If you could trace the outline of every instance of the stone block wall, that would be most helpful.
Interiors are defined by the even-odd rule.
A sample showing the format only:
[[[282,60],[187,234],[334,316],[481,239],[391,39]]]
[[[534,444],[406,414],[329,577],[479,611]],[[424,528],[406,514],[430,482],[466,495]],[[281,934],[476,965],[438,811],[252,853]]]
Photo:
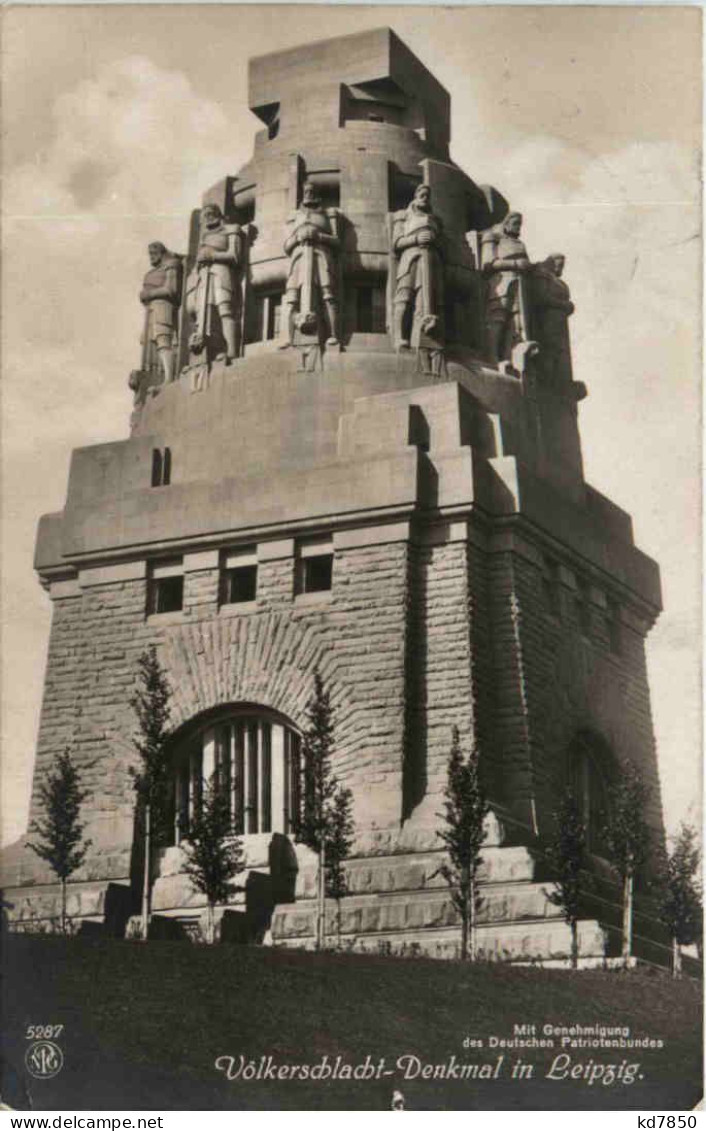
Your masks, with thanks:
[[[175,730],[211,707],[233,703],[254,703],[277,710],[303,728],[315,668],[319,669],[332,693],[337,735],[336,772],[354,791],[358,827],[399,826],[404,734],[408,586],[407,541],[347,547],[336,551],[332,591],[296,596],[294,542],[263,543],[265,552],[258,566],[258,599],[246,606],[219,606],[218,554],[213,551],[209,568],[190,569],[193,559],[207,559],[205,554],[185,556],[183,611],[146,617],[147,583],[144,566],[136,563],[133,571],[143,576],[112,582],[104,569],[99,584],[57,582],[31,812],[37,814],[38,788],[60,750],[70,745],[91,798],[84,809],[94,843],[88,868],[106,877],[106,853],[112,859],[110,875],[127,875],[132,834],[133,794],[128,768],[135,760],[132,744],[134,717],[129,701],[135,684],[138,657],[147,646],[155,643],[173,688],[172,721]],[[35,879],[43,875],[43,865],[28,858],[27,865]]]
[[[440,809],[453,727],[457,725],[462,741],[467,744],[471,739],[473,730],[467,565],[467,547],[464,541],[435,542],[431,531],[432,541],[410,546],[410,575],[407,718],[408,724],[406,749],[407,771],[405,782],[405,817],[412,816],[415,821],[433,824]]]
[[[360,851],[374,829],[398,833],[402,820],[432,828],[442,807],[452,726],[458,726],[464,750],[477,740],[491,801],[509,810],[528,835],[546,835],[572,741],[578,733],[595,733],[620,759],[630,757],[641,767],[650,785],[656,783],[656,763],[644,658],[644,623],[626,601],[619,607],[618,649],[605,590],[559,562],[553,601],[549,599],[546,565],[538,536],[493,530],[481,521],[426,525],[383,527],[337,533],[332,591],[297,596],[294,539],[260,543],[257,600],[244,605],[219,606],[218,551],[185,554],[183,610],[146,617],[146,563],[84,571],[78,580],[53,583],[54,613],[38,747],[32,815],[37,813],[37,788],[59,750],[71,746],[90,794],[88,835],[95,840],[84,878],[114,878],[128,875],[133,815],[133,794],[128,768],[133,762],[134,718],[130,703],[139,654],[154,642],[173,686],[172,721],[175,729],[218,705],[247,703],[275,709],[303,728],[316,667],[332,692],[337,734],[336,773],[353,790]],[[28,857],[24,878],[42,876],[41,862]],[[662,829],[658,801],[649,814],[657,830]]]
[[[506,789],[504,797],[514,799],[517,815],[535,827],[541,839],[551,833],[551,814],[558,792],[566,781],[567,761],[572,745],[580,735],[617,767],[629,759],[639,768],[652,792],[646,815],[658,842],[663,834],[656,756],[645,660],[645,637],[651,621],[634,596],[617,590],[613,580],[592,570],[575,555],[562,555],[553,547],[553,575],[548,569],[543,540],[526,532],[509,539],[506,533],[494,540],[489,558],[492,581],[493,651],[496,685],[495,736]]]

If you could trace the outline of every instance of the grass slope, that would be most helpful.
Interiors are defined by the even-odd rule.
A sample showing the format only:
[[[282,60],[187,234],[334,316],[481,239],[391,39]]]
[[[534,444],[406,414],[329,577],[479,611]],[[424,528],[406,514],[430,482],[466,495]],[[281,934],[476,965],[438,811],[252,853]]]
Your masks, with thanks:
[[[34,1109],[91,1109],[378,1110],[388,1108],[393,1088],[403,1089],[409,1109],[439,1110],[581,1108],[612,1109],[690,1109],[700,1097],[701,1047],[701,986],[643,972],[561,971],[370,956],[309,953],[249,947],[201,947],[180,943],[71,940],[15,936],[7,939],[3,961],[5,1057],[17,1067],[25,1058],[27,1025],[63,1023],[64,1069],[51,1080],[29,1080]],[[663,1050],[568,1050],[573,1065],[639,1063],[639,1077],[632,1085],[546,1079],[547,1070],[561,1050],[505,1050],[498,1080],[404,1079],[396,1067],[398,1057],[411,1053],[425,1063],[447,1065],[453,1053],[459,1063],[496,1065],[500,1050],[488,1048],[488,1036],[512,1038],[514,1024],[535,1024],[540,1037],[543,1024],[629,1026],[633,1035],[663,1039]],[[316,1064],[324,1055],[354,1064],[383,1057],[390,1075],[370,1080],[229,1080],[213,1066],[219,1055],[254,1060],[269,1056],[278,1064]],[[534,1066],[532,1079],[513,1080],[510,1072],[518,1057]],[[484,1048],[463,1048],[464,1037],[486,1040]]]

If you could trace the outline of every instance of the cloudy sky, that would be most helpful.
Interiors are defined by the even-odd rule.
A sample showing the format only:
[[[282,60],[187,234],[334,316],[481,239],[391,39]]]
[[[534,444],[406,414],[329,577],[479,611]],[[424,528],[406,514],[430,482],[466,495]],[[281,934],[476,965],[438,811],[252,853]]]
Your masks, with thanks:
[[[524,235],[532,259],[559,249],[567,254],[566,274],[577,309],[572,322],[575,376],[590,388],[580,414],[587,479],[633,515],[637,544],[662,564],[665,611],[649,641],[649,669],[668,827],[698,816],[701,775],[699,639],[700,281],[699,139],[700,135],[700,12],[694,8],[488,7],[462,8],[99,5],[6,8],[3,63],[4,253],[2,292],[4,506],[3,511],[3,843],[24,831],[51,611],[31,569],[34,533],[38,515],[63,507],[71,448],[126,437],[131,403],[125,379],[139,360],[140,307],[137,297],[150,238],[184,251],[188,216],[205,188],[246,161],[258,123],[247,109],[247,58],[320,38],[390,24],[452,94],[452,156],[477,182],[494,184],[525,217]]]

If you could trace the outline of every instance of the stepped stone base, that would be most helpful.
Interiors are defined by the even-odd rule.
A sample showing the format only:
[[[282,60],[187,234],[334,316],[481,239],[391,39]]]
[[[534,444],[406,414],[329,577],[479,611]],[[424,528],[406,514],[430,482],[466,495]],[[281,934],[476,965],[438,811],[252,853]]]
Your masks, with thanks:
[[[84,932],[88,929],[99,929],[101,933],[115,937],[123,936],[131,908],[131,895],[129,882],[126,878],[123,883],[108,881],[93,881],[69,884],[67,890],[66,912],[69,933]],[[47,933],[58,930],[61,922],[61,886],[57,883],[14,888],[6,892],[2,916],[13,931]]]
[[[326,904],[326,935],[330,942],[350,950],[387,953],[420,953],[444,959],[459,955],[461,934],[459,917],[439,869],[445,855],[438,851],[380,858],[359,858],[348,862],[349,894],[341,901],[340,910],[332,900]],[[486,848],[480,877],[482,902],[478,915],[477,944],[480,958],[515,961],[569,958],[571,933],[547,895],[550,884],[534,882],[535,862],[529,849],[521,846]],[[297,901],[276,906],[272,919],[271,932],[273,945],[310,948],[314,946],[316,872],[315,864],[303,867],[297,878]],[[606,952],[606,935],[596,920],[585,920],[579,926],[580,955],[601,960]]]
[[[327,901],[326,932],[328,943],[346,950],[451,958],[459,955],[461,936],[459,917],[439,868],[445,859],[434,830],[424,825],[400,830],[375,830],[367,835],[364,854],[346,861],[349,893],[339,904]],[[481,899],[476,934],[478,956],[488,960],[569,965],[571,944],[570,931],[549,896],[552,886],[542,857],[534,849],[516,842],[507,824],[494,815],[489,819],[479,879]],[[273,854],[274,838],[269,834],[244,837],[246,868],[237,879],[238,888],[228,904],[215,909],[216,937],[223,943],[263,943],[291,948],[313,948],[315,939],[317,858],[310,850],[281,837],[277,856]],[[154,917],[150,937],[205,939],[206,902],[184,873],[185,851],[180,846],[162,850],[152,901]],[[74,930],[97,930],[112,935],[138,936],[139,926],[127,879],[120,883],[89,881],[68,885],[67,912]],[[605,876],[596,883],[579,926],[579,965],[594,966],[619,961],[621,940],[619,894]],[[61,909],[59,884],[11,888],[6,914],[13,930],[50,930],[58,925]],[[635,916],[634,954],[642,961],[664,967],[670,963],[668,940],[659,938],[651,908],[638,903]]]
[[[505,923],[479,926],[477,930],[477,957],[482,960],[521,962],[542,962],[553,959],[568,962],[570,955],[570,930],[561,920],[544,922]],[[357,935],[340,935],[340,947],[358,952],[409,955],[417,954],[443,959],[459,958],[462,933],[458,925],[393,931],[362,932]],[[581,958],[592,958],[598,966],[604,962],[605,937],[598,923],[591,921],[582,921],[579,926],[579,953]],[[275,916],[272,935],[274,945],[311,949],[315,946],[313,934],[294,937],[280,935],[280,924]],[[339,941],[334,922],[327,914],[327,942],[339,946]]]

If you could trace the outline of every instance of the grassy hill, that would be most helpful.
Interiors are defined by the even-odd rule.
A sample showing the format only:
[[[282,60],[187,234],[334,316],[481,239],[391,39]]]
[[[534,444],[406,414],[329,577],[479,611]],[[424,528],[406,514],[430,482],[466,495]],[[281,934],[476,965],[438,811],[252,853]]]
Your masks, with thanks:
[[[53,1079],[29,1081],[34,1109],[66,1108],[101,1109],[378,1110],[388,1108],[393,1089],[401,1088],[410,1109],[455,1110],[519,1108],[690,1109],[700,1097],[701,1045],[701,986],[646,972],[565,971],[341,954],[320,954],[260,948],[10,936],[3,957],[5,1057],[17,1067],[24,1061],[27,1025],[64,1024],[60,1042],[66,1063]],[[489,1038],[512,1039],[515,1025],[534,1025],[541,1040],[543,1025],[629,1027],[632,1036],[664,1041],[663,1049],[563,1049],[557,1037],[554,1049],[505,1049],[489,1046]],[[282,1065],[318,1065],[370,1065],[381,1074],[370,1079],[229,1079],[215,1067],[216,1058],[231,1057],[236,1071],[242,1054],[265,1077]],[[423,1077],[421,1065],[448,1067],[453,1056],[457,1065],[485,1066],[492,1079]],[[624,1066],[615,1084],[601,1084],[596,1066]],[[576,1071],[576,1079],[546,1078],[556,1057],[566,1055],[554,1072]],[[532,1067],[532,1078],[511,1077],[518,1058]],[[464,1038],[485,1044],[464,1049]],[[634,1083],[621,1082],[634,1073]]]

